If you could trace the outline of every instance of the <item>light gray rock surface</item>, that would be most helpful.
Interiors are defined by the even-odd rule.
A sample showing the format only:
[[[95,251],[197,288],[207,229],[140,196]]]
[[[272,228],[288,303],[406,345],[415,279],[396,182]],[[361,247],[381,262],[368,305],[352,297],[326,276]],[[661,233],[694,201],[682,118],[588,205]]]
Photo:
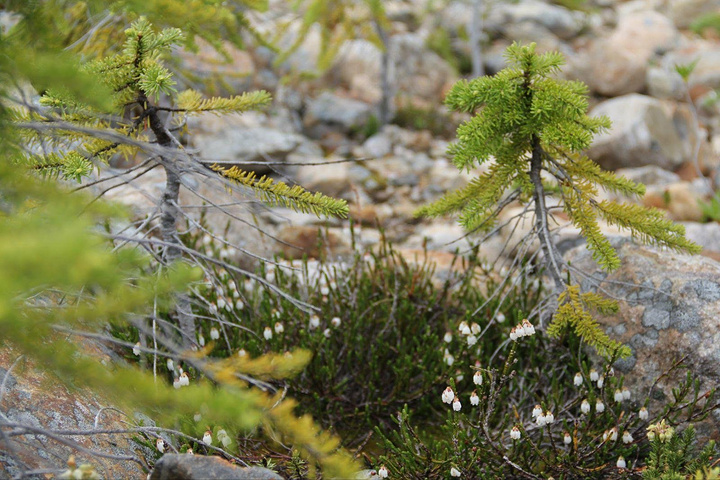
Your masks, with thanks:
[[[647,395],[654,381],[683,356],[687,356],[687,365],[700,380],[702,391],[720,385],[720,273],[720,263],[700,255],[692,256],[638,246],[628,239],[616,239],[611,240],[620,255],[622,266],[616,271],[608,275],[599,269],[584,246],[572,250],[564,256],[577,268],[603,281],[601,285],[606,293],[621,299],[619,313],[598,320],[612,338],[628,345],[632,350],[632,356],[615,364],[625,375],[625,383],[638,397]],[[659,380],[650,407],[655,413],[672,398],[671,390],[687,375],[683,369]],[[717,424],[720,419],[718,411],[697,427],[703,437],[718,440],[720,436]],[[584,290],[594,289],[594,282],[585,279],[581,284]]]
[[[607,100],[597,105],[590,113],[594,116],[606,115],[612,122],[612,129],[596,136],[587,154],[604,168],[612,170],[624,168],[654,165],[667,170],[674,170],[691,158],[692,151],[690,139],[691,119],[682,111],[682,107],[675,104],[664,103],[647,95],[631,94]]]

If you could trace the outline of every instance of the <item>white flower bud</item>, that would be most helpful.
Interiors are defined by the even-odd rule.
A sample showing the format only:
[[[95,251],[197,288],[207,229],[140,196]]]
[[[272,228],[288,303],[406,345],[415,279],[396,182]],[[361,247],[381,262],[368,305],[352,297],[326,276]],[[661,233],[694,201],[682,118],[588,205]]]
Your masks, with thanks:
[[[470,402],[472,406],[478,406],[479,404],[479,397],[475,391],[473,391],[470,398]]]
[[[316,315],[312,315],[310,318],[309,323],[309,327],[312,331],[313,330],[319,327],[320,323],[320,318]]]
[[[623,443],[628,444],[632,442],[633,442],[633,438],[630,432],[624,430],[622,438]]]
[[[457,469],[454,467],[452,467],[450,471],[450,475],[453,477],[459,477],[461,476],[461,472]]]
[[[600,389],[602,389],[604,382],[604,376],[601,375],[598,379],[597,382],[597,387]]]
[[[639,412],[639,418],[642,420],[647,420],[649,416],[649,415],[648,411],[646,407],[642,407]]]
[[[217,328],[213,327],[212,327],[210,331],[210,338],[213,340],[217,340],[220,338],[220,334]]]
[[[331,336],[331,330],[328,328],[327,328],[323,331],[323,335],[326,337],[324,338],[330,338]]]
[[[530,336],[535,334],[535,329],[533,325],[526,319],[524,319],[522,323],[522,325],[523,331],[525,336]]]
[[[616,441],[618,437],[618,431],[617,427],[613,427],[610,431],[609,433],[609,437],[612,442]]]
[[[322,285],[320,291],[321,291],[321,295],[325,296],[329,295],[330,291],[328,286],[324,285]]]
[[[553,412],[547,411],[545,415],[545,420],[546,424],[550,424],[554,423],[555,420]]]
[[[590,381],[595,382],[597,382],[599,378],[599,374],[598,373],[595,369],[591,369],[589,375]]]
[[[268,340],[272,339],[273,333],[272,334],[272,329],[269,327],[265,327],[263,334],[264,338],[267,340]]]
[[[166,361],[167,370],[172,371],[174,370],[174,363],[173,359],[169,358]]]
[[[141,346],[140,342],[137,342],[133,348],[133,353],[135,356],[139,356],[141,353]]]
[[[588,414],[590,411],[590,404],[587,399],[584,399],[581,404],[581,412],[584,414]]]
[[[496,321],[499,323],[501,323],[505,322],[506,318],[504,314],[501,312],[500,311],[496,317]]]
[[[284,325],[280,322],[276,322],[274,326],[275,333],[278,334],[282,334],[284,331]]]
[[[510,435],[511,439],[515,440],[519,440],[521,436],[521,432],[519,428],[517,426],[513,426],[512,431],[511,429]]]
[[[537,418],[537,417],[542,415],[542,408],[539,404],[535,406],[532,412],[532,418]]]
[[[218,298],[217,303],[217,308],[220,310],[226,310],[228,305],[225,299],[221,297],[222,298]]]
[[[583,382],[583,379],[581,373],[579,373],[579,372],[575,374],[573,382],[575,386],[581,386]]]
[[[157,439],[156,440],[156,446],[157,450],[161,453],[164,453],[165,451],[165,443],[163,439],[159,438]]]
[[[481,372],[480,371],[476,371],[473,376],[473,382],[474,384],[479,386],[482,385],[483,381],[483,377]]]
[[[239,357],[243,357],[247,355],[247,353],[245,349],[241,348],[242,349],[239,349],[237,353]]]
[[[541,427],[546,425],[547,421],[546,417],[542,413],[536,417],[536,424]]]
[[[389,473],[388,472],[387,468],[383,465],[378,469],[377,473],[378,477],[383,478],[388,478]]]
[[[180,382],[179,378],[175,378],[173,382],[173,386],[175,389],[179,389],[182,386]]]
[[[468,346],[472,346],[476,344],[477,342],[477,338],[476,336],[471,334],[467,338],[467,342]]]
[[[208,311],[209,311],[211,315],[216,315],[218,311],[217,305],[214,303],[210,303],[208,307]]]
[[[202,440],[205,444],[212,445],[212,438],[211,431],[209,430],[205,432],[205,433]]]
[[[628,389],[624,387],[621,393],[624,400],[629,400],[631,397],[631,393]]]
[[[444,359],[445,363],[449,366],[452,366],[454,362],[454,356],[446,352],[444,355]]]
[[[511,329],[510,335],[509,335],[511,340],[516,341],[517,341],[518,337],[516,326]]]
[[[189,377],[187,373],[188,372],[182,372],[179,378],[180,384],[180,386],[189,386]]]
[[[454,393],[451,387],[448,386],[443,392],[442,395],[442,400],[444,403],[451,404],[453,400],[455,397]]]
[[[202,238],[202,244],[205,246],[209,246],[212,242],[212,238],[210,235],[206,234],[204,234]]]
[[[452,341],[452,333],[449,331],[445,333],[444,338],[445,343],[451,343]]]
[[[466,336],[467,336],[471,335],[471,331],[468,325],[466,323],[460,331],[461,335]]]
[[[193,448],[189,448],[186,450],[186,454],[189,455],[194,455],[194,453],[192,449]]]
[[[623,400],[623,396],[622,392],[618,389],[616,389],[614,395],[614,400],[617,402],[622,402]]]
[[[481,328],[480,327],[477,323],[473,322],[470,327],[472,334],[475,335],[479,334],[481,332]]]
[[[572,438],[569,432],[565,431],[564,434],[563,441],[565,445],[568,445],[572,443]]]
[[[616,463],[617,468],[621,469],[625,469],[626,467],[626,462],[623,456],[619,456]]]
[[[235,302],[235,306],[236,310],[240,310],[244,309],[244,302],[240,299],[239,299]]]
[[[459,412],[461,409],[461,403],[458,397],[455,397],[453,402],[452,405],[454,411]]]
[[[462,321],[459,325],[458,328],[459,332],[463,333],[463,330],[468,329],[469,331],[469,327],[466,321]]]
[[[205,345],[205,339],[203,335],[201,333],[198,337],[198,344],[202,347],[206,346]]]
[[[596,402],[595,409],[597,413],[601,413],[604,412],[605,408],[605,406],[602,400],[598,399]]]
[[[331,325],[336,328],[340,326],[341,324],[341,319],[338,317],[333,317],[331,320]]]

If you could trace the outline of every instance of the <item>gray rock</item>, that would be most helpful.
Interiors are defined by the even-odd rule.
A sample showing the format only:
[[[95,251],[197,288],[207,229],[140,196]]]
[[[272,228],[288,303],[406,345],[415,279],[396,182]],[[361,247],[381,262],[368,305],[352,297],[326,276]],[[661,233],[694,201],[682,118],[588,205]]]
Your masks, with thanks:
[[[690,26],[692,22],[704,14],[716,12],[720,11],[720,0],[674,0],[666,4],[668,7],[668,14],[679,28],[686,28]]]
[[[669,71],[665,68],[657,67],[652,67],[648,69],[646,79],[647,86],[650,96],[661,99],[685,100],[686,96],[686,87],[681,76],[675,70]]]
[[[597,105],[591,113],[598,116],[607,115],[613,123],[611,129],[596,136],[587,155],[605,168],[612,170],[625,167],[634,167],[653,165],[673,171],[692,156],[691,145],[693,140],[691,120],[685,115],[680,106],[672,104],[667,104],[648,96],[636,94],[631,94],[608,100]]]
[[[540,25],[559,37],[566,40],[573,38],[581,31],[584,25],[584,13],[572,11],[559,6],[535,0],[525,0],[517,3],[511,2],[499,2],[496,7],[490,9],[487,21],[487,28],[505,33],[505,29],[512,25],[528,22]]]
[[[261,165],[265,161],[283,161],[297,147],[303,142],[304,138],[299,135],[265,127],[251,127],[243,128],[234,124],[232,117],[223,117],[224,122],[219,122],[212,124],[215,128],[193,133],[190,142],[190,146],[198,150],[202,160],[208,163],[215,163],[227,165],[240,164],[245,169],[251,169],[263,174],[272,170]],[[257,165],[246,165],[252,163]]]
[[[392,36],[391,54],[394,61],[394,75],[397,90],[410,97],[431,102],[442,102],[446,88],[457,80],[457,75],[452,67],[438,55],[426,48],[424,37],[416,33],[408,33]]]
[[[675,77],[676,81],[679,76],[675,71],[675,65],[685,65],[698,61],[688,79],[688,86],[690,90],[694,95],[709,92],[720,87],[720,49],[716,42],[697,41],[690,43],[684,47],[671,52],[663,58],[660,65],[663,71],[670,75]]]
[[[700,381],[701,392],[720,384],[720,271],[720,263],[703,256],[691,256],[639,246],[628,239],[612,238],[611,242],[620,255],[622,265],[618,270],[607,275],[601,286],[605,293],[621,300],[618,314],[599,318],[600,324],[613,338],[630,346],[632,353],[631,357],[618,363],[617,367],[625,374],[625,383],[641,403],[654,381],[683,356],[687,354],[687,365]],[[565,257],[575,267],[591,275],[596,275],[601,272],[583,245],[567,253]],[[687,375],[685,370],[675,371],[668,377],[661,378],[657,385],[662,397],[671,398],[671,390]],[[696,426],[702,437],[718,440],[720,433],[715,419],[711,417]],[[658,412],[663,406],[663,402],[650,402],[650,412]]]
[[[360,128],[367,123],[372,113],[372,107],[365,103],[348,98],[341,97],[331,92],[324,92],[308,103],[304,122],[306,129],[312,129],[312,127],[322,124],[335,128],[345,133],[349,133],[354,130]]]
[[[641,183],[649,187],[660,187],[672,184],[681,181],[680,177],[674,173],[653,165],[646,166],[633,168],[626,168],[620,169],[615,172],[618,175],[622,176],[635,182]]]
[[[239,467],[228,462],[220,457],[182,454],[166,454],[156,463],[149,480],[197,480],[204,479],[227,480],[282,480],[281,476],[265,468],[255,467]]]
[[[686,229],[686,237],[696,243],[702,246],[705,253],[714,253],[720,255],[720,224],[716,222],[703,223],[691,222],[682,222]]]

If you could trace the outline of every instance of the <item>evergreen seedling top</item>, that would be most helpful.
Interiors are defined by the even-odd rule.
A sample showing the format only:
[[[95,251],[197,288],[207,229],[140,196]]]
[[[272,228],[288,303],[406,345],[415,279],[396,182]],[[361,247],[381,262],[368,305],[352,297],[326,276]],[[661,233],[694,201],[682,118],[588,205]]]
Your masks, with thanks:
[[[532,202],[535,219],[532,233],[540,240],[548,273],[553,280],[556,293],[562,292],[550,333],[557,333],[561,325],[571,324],[579,334],[603,353],[611,353],[617,346],[605,336],[589,314],[588,309],[607,313],[617,308],[614,303],[595,294],[581,294],[579,288],[571,286],[572,276],[553,242],[550,226],[553,215],[546,203],[547,197],[557,196],[564,212],[585,238],[594,258],[605,271],[612,271],[620,266],[619,257],[600,229],[600,220],[628,231],[641,242],[694,253],[701,248],[684,238],[684,227],[669,221],[661,211],[634,204],[623,204],[596,198],[600,189],[632,196],[644,195],[644,186],[604,170],[582,153],[591,143],[594,135],[610,127],[608,117],[588,117],[587,86],[581,82],[559,80],[552,77],[564,62],[561,54],[554,52],[538,55],[533,44],[523,46],[514,43],[506,52],[509,66],[492,77],[484,77],[456,83],[447,96],[446,103],[451,109],[475,115],[457,129],[457,141],[449,147],[448,151],[459,170],[470,170],[487,162],[489,169],[475,178],[464,188],[447,194],[437,201],[420,209],[418,214],[432,216],[459,213],[461,224],[469,230],[490,231],[505,206],[515,201]],[[549,177],[557,184],[549,190],[544,182]]]

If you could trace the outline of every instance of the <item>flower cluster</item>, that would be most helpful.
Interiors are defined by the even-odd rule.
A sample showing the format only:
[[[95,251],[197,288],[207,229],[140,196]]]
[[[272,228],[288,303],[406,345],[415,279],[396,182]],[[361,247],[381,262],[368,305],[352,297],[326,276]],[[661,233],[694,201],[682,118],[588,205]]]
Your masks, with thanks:
[[[514,341],[526,336],[531,336],[536,333],[535,328],[526,318],[520,323],[512,328],[510,335],[510,339]]]
[[[647,427],[647,438],[651,441],[657,438],[660,442],[664,442],[668,440],[673,436],[674,432],[674,428],[666,423],[666,419],[663,419],[659,422],[651,425]]]

